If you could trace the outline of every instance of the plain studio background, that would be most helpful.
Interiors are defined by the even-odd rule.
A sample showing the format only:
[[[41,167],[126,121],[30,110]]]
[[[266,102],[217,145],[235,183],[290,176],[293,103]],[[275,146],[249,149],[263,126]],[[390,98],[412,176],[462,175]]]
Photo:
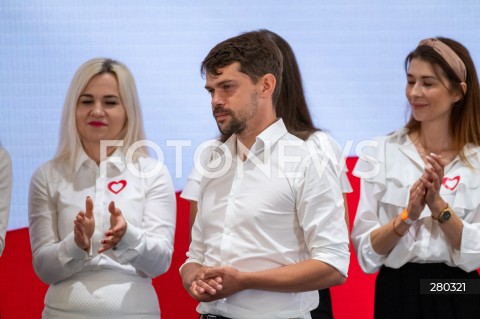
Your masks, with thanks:
[[[446,0],[358,1],[288,1],[278,0],[227,2],[190,0],[184,1],[32,1],[24,2],[4,0],[0,5],[0,141],[12,156],[14,172],[12,202],[8,229],[21,231],[8,233],[5,254],[0,260],[0,317],[5,318],[22,318],[18,311],[36,311],[42,307],[44,287],[33,274],[28,241],[27,195],[30,178],[35,168],[54,156],[58,139],[59,122],[66,92],[72,76],[80,64],[93,57],[110,57],[122,61],[132,70],[138,86],[148,139],[158,146],[172,175],[177,191],[182,189],[192,165],[194,151],[203,141],[217,137],[218,131],[211,115],[209,95],[205,91],[199,69],[200,63],[211,48],[220,41],[243,32],[261,28],[270,29],[285,38],[295,51],[301,70],[308,100],[316,125],[329,131],[351,156],[349,165],[353,163],[362,143],[375,136],[386,134],[405,124],[408,112],[404,91],[405,87],[404,58],[424,37],[446,36],[458,40],[468,48],[478,66],[480,62],[480,2],[473,0],[450,1]],[[180,200],[174,262],[168,274],[159,279],[158,287],[164,318],[175,318],[174,311],[188,304],[186,311],[194,312],[194,304],[179,285],[178,266],[183,260],[188,238],[188,208]],[[350,277],[345,285],[334,290],[334,306],[338,318],[352,310],[357,315],[367,315],[371,307],[371,289],[371,276],[361,275],[353,258]],[[352,221],[358,193],[348,196]],[[174,286],[171,301],[164,291],[166,284]],[[32,284],[41,290],[24,295]],[[348,300],[336,298],[340,291]],[[357,192],[357,180],[351,179]],[[21,298],[30,300],[22,306]]]

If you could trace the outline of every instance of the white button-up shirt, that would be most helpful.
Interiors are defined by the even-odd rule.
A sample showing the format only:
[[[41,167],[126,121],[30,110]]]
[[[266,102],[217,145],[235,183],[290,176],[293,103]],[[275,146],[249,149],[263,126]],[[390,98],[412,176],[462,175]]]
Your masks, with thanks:
[[[341,188],[343,193],[348,193],[352,192],[352,188],[347,177],[346,156],[344,156],[342,150],[337,142],[328,134],[322,131],[316,131],[309,137],[308,141],[314,143],[314,146],[319,148],[320,152],[326,154],[330,160],[336,174],[339,179]],[[201,144],[198,150],[199,154],[195,161],[194,166],[189,175],[186,183],[180,197],[193,201],[198,201],[200,190],[200,185],[203,175],[199,170],[207,166],[214,156],[213,151],[222,143],[217,140],[210,140]]]
[[[473,169],[468,167],[458,156],[445,167],[443,183],[440,192],[441,197],[452,207],[456,215],[460,217],[464,225],[460,250],[455,250],[438,224],[432,219],[430,210],[427,205],[419,218],[388,255],[379,255],[373,250],[370,239],[371,232],[390,222],[394,217],[401,213],[408,204],[410,188],[422,175],[425,165],[409,137],[407,129],[401,129],[391,135],[375,139],[377,146],[363,149],[368,157],[361,155],[353,174],[362,178],[360,199],[352,232],[352,239],[361,268],[368,273],[374,273],[383,265],[393,268],[398,268],[408,262],[425,263],[444,263],[450,266],[456,266],[466,271],[471,271],[480,267],[480,146],[467,145],[464,149],[465,154]]]
[[[12,164],[11,159],[9,155],[6,150],[0,147],[0,255],[1,257],[5,244],[5,238],[9,217],[9,213],[11,200],[12,184]]]
[[[245,272],[260,271],[297,263],[310,259],[320,260],[333,266],[346,276],[349,263],[348,235],[344,217],[344,203],[338,179],[329,164],[321,166],[323,154],[318,154],[314,147],[308,148],[304,142],[288,133],[282,120],[278,120],[258,136],[246,160],[242,161],[236,154],[236,135],[220,146],[220,155],[210,163],[218,168],[211,173],[219,176],[207,176],[202,179],[198,213],[192,232],[192,239],[186,263],[193,262],[212,267],[229,266]],[[245,290],[223,299],[198,305],[197,311],[201,313],[211,313],[236,318],[310,318],[309,312],[319,304],[317,291],[292,293],[251,290]]]
[[[171,263],[176,217],[175,193],[169,173],[164,165],[158,173],[148,177],[138,177],[140,172],[151,173],[156,169],[158,162],[152,158],[139,158],[134,170],[125,164],[125,157],[119,150],[115,151],[110,158],[115,160],[100,163],[100,167],[106,165],[106,176],[102,176],[101,168],[82,151],[74,168],[74,175],[69,177],[63,169],[54,165],[52,161],[48,162],[35,171],[31,181],[29,196],[29,227],[35,273],[45,282],[53,284],[80,272],[96,274],[90,270],[109,269],[128,274],[138,275],[142,277],[155,277],[167,271]],[[85,211],[85,200],[89,195],[94,203],[95,231],[92,238],[92,258],[74,242],[73,222],[79,211]],[[115,201],[115,206],[120,209],[128,225],[126,233],[114,251],[110,249],[101,254],[96,253],[106,232],[110,227],[110,214],[107,207],[111,201]]]

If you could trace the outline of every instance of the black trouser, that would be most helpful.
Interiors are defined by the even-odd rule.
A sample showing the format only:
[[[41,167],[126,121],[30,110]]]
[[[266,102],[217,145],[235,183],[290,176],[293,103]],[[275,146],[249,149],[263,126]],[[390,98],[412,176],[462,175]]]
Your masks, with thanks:
[[[380,270],[376,280],[374,314],[375,319],[382,319],[386,318],[391,319],[434,319],[476,319],[480,318],[480,295],[469,294],[420,294],[420,279],[433,280],[440,280],[447,279],[453,282],[457,279],[475,279],[479,280],[480,276],[476,270],[468,273],[457,267],[450,267],[443,263],[429,263],[425,264],[415,263],[408,263],[398,269],[395,269],[383,266]]]
[[[205,314],[201,314],[199,317],[199,319],[232,319],[227,317],[217,315]]]
[[[330,290],[331,289],[327,288],[318,291],[319,293],[319,300],[320,298],[319,306],[315,309],[311,311],[311,315],[312,319],[333,319],[333,315]]]

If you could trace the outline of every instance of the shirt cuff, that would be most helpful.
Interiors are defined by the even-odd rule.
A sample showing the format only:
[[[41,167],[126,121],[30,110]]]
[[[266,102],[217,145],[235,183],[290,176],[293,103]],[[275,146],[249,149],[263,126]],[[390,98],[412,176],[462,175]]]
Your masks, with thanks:
[[[369,232],[365,239],[363,239],[367,242],[359,246],[359,250],[357,253],[357,259],[362,270],[366,273],[371,274],[377,272],[382,265],[384,264],[386,257],[385,255],[380,255],[375,252],[371,243],[371,237]]]
[[[61,260],[68,261],[73,259],[74,260],[85,260],[89,258],[89,254],[84,250],[77,246],[76,242],[75,244],[74,235],[72,231],[63,241],[63,255],[61,250],[59,253],[61,255],[59,256]],[[90,250],[92,250],[92,246],[90,243]]]
[[[479,230],[477,226],[472,224],[467,223],[464,221],[462,221],[464,227],[462,233],[462,238],[460,250],[453,249],[452,255],[452,259],[455,265],[464,270],[470,272],[475,270],[480,267],[480,259],[478,258],[480,249],[480,244],[477,239]]]
[[[130,249],[135,249],[135,247],[139,245],[140,240],[142,232],[136,227],[128,222],[127,230],[126,232],[119,243],[115,246],[115,249],[113,249],[114,253],[117,257],[122,254],[125,250]]]

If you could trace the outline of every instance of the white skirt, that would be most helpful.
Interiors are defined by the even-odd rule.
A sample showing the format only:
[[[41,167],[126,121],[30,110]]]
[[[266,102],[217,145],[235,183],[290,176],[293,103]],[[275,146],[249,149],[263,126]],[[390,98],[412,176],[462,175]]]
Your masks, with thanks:
[[[50,286],[45,297],[45,307],[42,315],[42,319],[76,319],[99,318],[105,319],[109,318],[160,319],[160,310],[157,296],[150,278],[143,278],[137,275],[120,273],[113,270],[104,269],[79,273],[70,278]]]

